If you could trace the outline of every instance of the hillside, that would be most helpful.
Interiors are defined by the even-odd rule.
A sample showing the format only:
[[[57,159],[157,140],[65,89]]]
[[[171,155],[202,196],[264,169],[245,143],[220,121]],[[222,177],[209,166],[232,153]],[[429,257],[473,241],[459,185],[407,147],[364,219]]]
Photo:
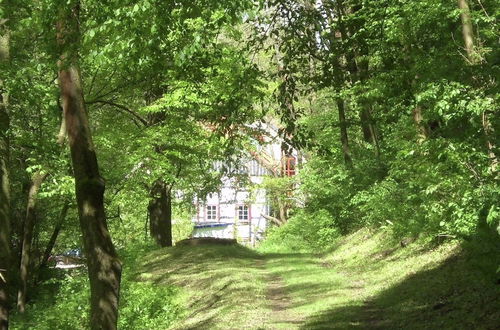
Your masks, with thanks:
[[[400,328],[423,329],[451,328],[460,329],[496,329],[500,323],[500,287],[495,277],[496,266],[500,261],[498,251],[472,251],[453,241],[433,247],[422,248],[417,242],[402,248],[400,242],[392,242],[386,233],[361,230],[343,239],[327,253],[316,255],[311,253],[269,252],[258,253],[239,246],[204,246],[160,249],[149,254],[137,274],[137,281],[152,281],[157,285],[174,285],[181,288],[180,303],[184,311],[171,327],[175,329],[208,328],[215,329],[272,329],[276,328],[329,329],[396,329]]]

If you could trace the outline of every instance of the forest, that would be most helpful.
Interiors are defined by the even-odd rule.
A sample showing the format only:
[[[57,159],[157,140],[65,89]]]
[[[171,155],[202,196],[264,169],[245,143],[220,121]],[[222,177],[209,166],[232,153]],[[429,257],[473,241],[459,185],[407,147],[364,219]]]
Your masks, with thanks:
[[[496,329],[500,327],[500,195],[499,154],[500,2],[493,0],[0,0],[0,330],[19,329]],[[268,212],[264,236],[251,247],[241,240],[194,240],[196,206],[222,190],[227,177],[251,197],[265,190]],[[255,184],[244,170],[250,156],[269,174]],[[270,159],[261,151],[274,142],[284,159]],[[71,269],[57,268],[57,259],[78,263]],[[251,219],[248,209],[239,208],[234,220],[243,214]],[[266,127],[276,127],[275,137]]]

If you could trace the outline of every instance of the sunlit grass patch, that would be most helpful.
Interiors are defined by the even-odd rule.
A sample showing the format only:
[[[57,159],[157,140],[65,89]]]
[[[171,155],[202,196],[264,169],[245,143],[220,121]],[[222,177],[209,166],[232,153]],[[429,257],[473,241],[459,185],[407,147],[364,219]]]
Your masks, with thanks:
[[[257,328],[262,325],[269,312],[266,306],[265,297],[266,284],[262,274],[262,270],[256,266],[261,257],[258,253],[238,245],[234,246],[202,245],[204,246],[193,246],[166,248],[155,251],[146,256],[138,280],[149,280],[159,286],[166,285],[174,285],[180,288],[184,310],[181,321],[175,324],[173,328],[190,328],[194,327],[215,328]]]
[[[303,328],[343,329],[348,328],[378,328],[382,329],[401,328],[458,328],[463,327],[492,329],[500,323],[500,289],[495,280],[495,266],[500,256],[492,251],[485,253],[465,252],[460,241],[450,241],[433,247],[419,242],[404,244],[394,241],[389,233],[364,229],[340,239],[329,252],[321,254],[268,254],[268,268],[283,278],[286,285],[286,290],[293,300],[292,309],[306,318]]]

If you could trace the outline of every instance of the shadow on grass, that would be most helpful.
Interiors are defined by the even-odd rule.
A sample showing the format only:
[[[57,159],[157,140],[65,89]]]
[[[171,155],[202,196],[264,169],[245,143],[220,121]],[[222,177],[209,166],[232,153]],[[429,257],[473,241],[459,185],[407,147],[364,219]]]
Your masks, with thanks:
[[[229,323],[239,324],[243,326],[250,322],[259,324],[258,311],[263,309],[263,300],[265,284],[259,270],[256,265],[263,257],[255,251],[238,245],[232,246],[204,245],[200,246],[175,247],[158,250],[148,255],[149,260],[145,261],[137,275],[138,280],[148,280],[160,285],[174,285],[182,287],[187,296],[187,300],[183,303],[185,310],[183,320],[175,326],[184,329],[209,328],[222,328]],[[234,310],[243,311],[242,313],[230,313]]]
[[[400,260],[403,266],[408,253],[398,253],[398,248],[387,249],[361,258],[362,262],[349,264],[325,264],[317,255],[305,253],[275,253],[261,254],[241,246],[202,246],[197,247],[178,247],[159,250],[149,255],[137,277],[141,280],[150,280],[159,285],[172,284],[183,287],[190,292],[185,319],[178,327],[184,329],[208,328],[215,329],[239,328],[258,329],[275,328],[269,324],[269,310],[266,306],[266,282],[262,273],[264,261],[268,270],[285,278],[299,279],[286,285],[285,291],[293,299],[290,308],[297,309],[320,302],[325,298],[336,296],[343,298],[349,295],[361,297],[357,299],[344,299],[305,319],[303,324],[290,320],[288,328],[317,329],[500,329],[500,285],[495,273],[500,261],[500,250],[476,251],[466,248],[460,253],[450,256],[437,266],[417,271],[391,287],[384,285],[376,285],[387,288],[375,295],[366,295],[367,286],[384,283],[389,275],[376,277],[376,282],[366,278],[374,274],[384,274],[384,263]],[[412,253],[419,255],[422,251],[416,250]]]
[[[438,267],[413,274],[400,283],[357,305],[343,305],[334,307],[316,314],[309,318],[301,328],[306,329],[500,329],[500,285],[495,274],[496,268],[500,262],[500,254],[498,250],[485,253],[470,253],[464,252],[449,258],[442,263]]]

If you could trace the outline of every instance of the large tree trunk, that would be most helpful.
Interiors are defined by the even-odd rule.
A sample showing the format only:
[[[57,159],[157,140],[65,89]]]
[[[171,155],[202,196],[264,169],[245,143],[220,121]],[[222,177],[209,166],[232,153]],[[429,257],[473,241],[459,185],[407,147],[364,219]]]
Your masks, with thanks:
[[[55,226],[52,234],[47,245],[45,250],[40,264],[39,269],[42,269],[46,267],[51,254],[56,242],[58,236],[66,219],[67,213],[69,209],[70,203],[69,201],[65,201],[62,208],[60,213],[59,218]]]
[[[161,180],[157,180],[153,185],[151,192],[151,199],[148,206],[148,210],[150,223],[150,234],[157,244],[158,244],[162,247],[172,246],[172,210],[171,187]]]
[[[8,329],[10,303],[8,291],[11,254],[10,256],[10,187],[8,171],[9,165],[9,147],[8,132],[10,123],[7,106],[8,106],[8,97],[7,93],[0,94],[0,330]],[[9,62],[9,31],[1,31],[0,40],[0,63],[2,67]],[[4,84],[0,79],[0,87]],[[1,25],[0,29],[4,29]]]
[[[28,288],[31,276],[30,265],[32,261],[32,249],[33,233],[36,221],[36,204],[39,190],[43,182],[47,176],[47,173],[43,173],[39,171],[33,175],[28,194],[28,199],[24,224],[22,244],[20,268],[20,281],[19,285],[17,305],[20,312],[23,313],[25,310]]]
[[[59,83],[65,120],[70,148],[76,188],[76,197],[90,281],[91,297],[91,329],[117,329],[119,292],[122,266],[114,247],[107,226],[104,205],[104,197],[105,183],[99,172],[97,159],[92,139],[85,105],[78,61],[79,25],[79,2],[74,0],[62,5],[57,26],[57,39],[61,52],[61,57],[58,63],[59,71]]]

